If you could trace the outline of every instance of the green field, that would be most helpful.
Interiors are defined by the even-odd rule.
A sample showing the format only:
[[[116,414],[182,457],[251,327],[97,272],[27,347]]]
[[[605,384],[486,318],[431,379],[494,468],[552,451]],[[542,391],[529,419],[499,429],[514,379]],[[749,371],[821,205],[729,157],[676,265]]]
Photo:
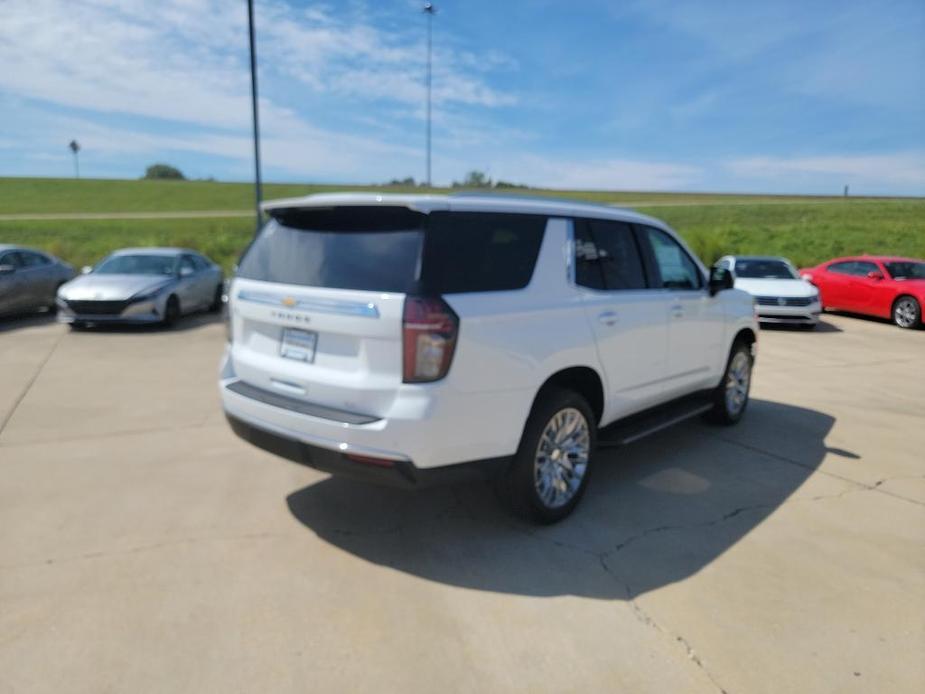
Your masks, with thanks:
[[[755,253],[785,255],[799,265],[811,265],[833,256],[858,253],[898,254],[925,258],[925,198],[854,198],[587,191],[518,191],[517,193],[540,194],[625,205],[662,219],[679,231],[705,261],[710,262],[727,253]],[[177,245],[199,249],[229,269],[253,233],[252,217],[206,217],[171,219],[9,219],[2,216],[19,215],[211,211],[248,211],[253,205],[253,189],[248,183],[0,178],[0,243],[18,243],[45,249],[77,265],[91,264],[113,249],[126,246]],[[404,192],[410,189],[286,184],[269,184],[264,188],[267,199],[338,190],[366,190]]]

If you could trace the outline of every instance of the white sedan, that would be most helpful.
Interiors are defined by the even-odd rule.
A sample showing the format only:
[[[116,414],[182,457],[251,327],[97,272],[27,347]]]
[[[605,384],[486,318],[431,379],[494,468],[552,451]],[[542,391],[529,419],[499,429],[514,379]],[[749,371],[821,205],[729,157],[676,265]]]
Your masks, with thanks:
[[[724,256],[717,264],[732,271],[734,278],[734,286],[749,293],[754,297],[759,320],[764,323],[779,323],[796,325],[812,330],[818,323],[822,307],[817,288],[800,277],[797,270],[789,260],[781,257],[751,256]]]

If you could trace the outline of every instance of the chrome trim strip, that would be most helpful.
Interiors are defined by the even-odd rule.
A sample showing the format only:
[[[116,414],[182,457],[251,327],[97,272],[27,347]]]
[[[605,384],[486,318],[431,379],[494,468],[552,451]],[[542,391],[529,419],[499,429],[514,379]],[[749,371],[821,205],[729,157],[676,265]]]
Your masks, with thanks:
[[[240,380],[236,380],[224,385],[226,390],[267,405],[297,413],[311,416],[340,424],[362,425],[369,424],[379,421],[381,417],[352,412],[338,408],[317,404],[257,387]]]
[[[273,293],[249,291],[240,291],[235,297],[239,300],[271,306],[288,310],[298,310],[325,313],[347,315],[378,319],[380,315],[377,306],[371,302],[365,303],[342,300],[298,297],[292,297],[295,302],[291,305],[284,303],[283,296]]]

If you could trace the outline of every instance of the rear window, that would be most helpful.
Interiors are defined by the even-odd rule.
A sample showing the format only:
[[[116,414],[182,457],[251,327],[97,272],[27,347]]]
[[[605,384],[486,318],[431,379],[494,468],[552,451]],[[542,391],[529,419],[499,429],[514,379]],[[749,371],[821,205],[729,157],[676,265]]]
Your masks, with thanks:
[[[546,225],[546,217],[533,215],[455,212],[435,212],[425,215],[404,208],[370,207],[340,207],[331,209],[287,210],[277,212],[255,239],[239,263],[237,275],[243,278],[316,287],[395,292],[420,292],[436,294],[514,290],[526,287],[532,276]]]
[[[430,214],[424,251],[422,281],[425,291],[441,294],[514,290],[526,287],[531,280],[546,226],[547,217],[535,215],[454,212],[435,212]]]
[[[402,208],[369,207],[365,208],[342,207],[333,209],[285,210],[276,213],[255,239],[239,264],[237,275],[243,278],[316,287],[393,292],[408,292],[415,284],[423,237],[424,215]]]

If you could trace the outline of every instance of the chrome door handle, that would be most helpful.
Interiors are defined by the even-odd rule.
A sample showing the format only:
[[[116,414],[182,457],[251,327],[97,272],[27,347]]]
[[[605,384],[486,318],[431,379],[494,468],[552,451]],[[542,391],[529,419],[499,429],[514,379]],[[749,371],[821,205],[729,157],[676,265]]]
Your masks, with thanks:
[[[682,305],[678,304],[670,307],[671,312],[673,317],[678,318],[683,317],[684,313],[684,309]]]
[[[604,325],[611,326],[615,325],[619,321],[619,317],[617,313],[613,311],[607,311],[598,315],[598,321]]]

